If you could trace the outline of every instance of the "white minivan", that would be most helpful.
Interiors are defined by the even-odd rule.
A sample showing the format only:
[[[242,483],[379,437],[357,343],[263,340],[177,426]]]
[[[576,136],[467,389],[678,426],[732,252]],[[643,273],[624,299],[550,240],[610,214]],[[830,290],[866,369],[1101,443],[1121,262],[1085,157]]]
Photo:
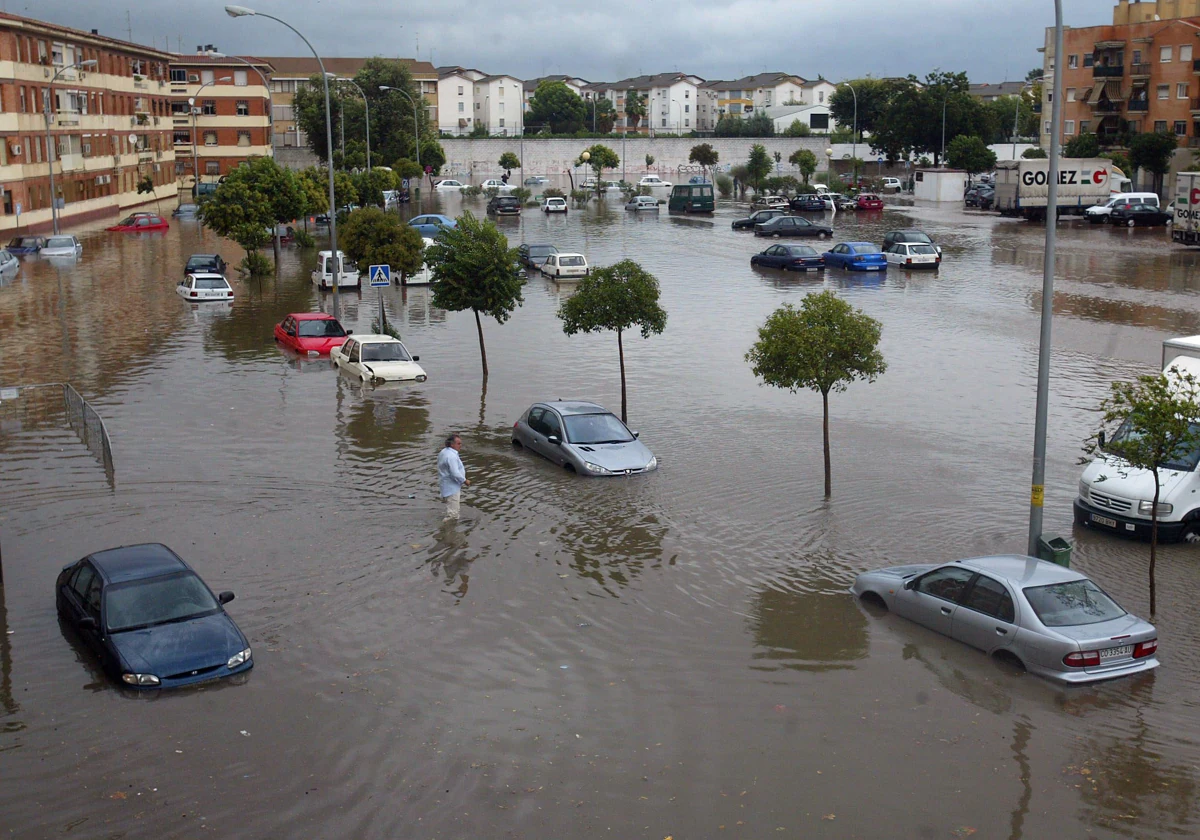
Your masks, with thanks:
[[[1103,204],[1090,207],[1085,210],[1085,215],[1088,221],[1094,224],[1106,222],[1113,209],[1119,206],[1124,207],[1145,204],[1158,208],[1160,204],[1158,195],[1151,192],[1128,192],[1114,194],[1108,201]]]
[[[1078,495],[1074,503],[1074,521],[1079,525],[1136,537],[1149,537],[1152,525],[1151,515],[1154,504],[1154,476],[1150,470],[1133,468],[1123,459],[1101,451],[1084,470],[1079,483]],[[1158,539],[1163,542],[1200,541],[1200,447],[1193,447],[1191,451],[1177,453],[1173,460],[1159,468]],[[1200,378],[1200,336],[1166,339],[1163,343],[1163,370],[1169,372],[1174,369]],[[1112,435],[1114,442],[1129,433],[1127,423],[1123,423]],[[1105,442],[1101,437],[1101,450]]]

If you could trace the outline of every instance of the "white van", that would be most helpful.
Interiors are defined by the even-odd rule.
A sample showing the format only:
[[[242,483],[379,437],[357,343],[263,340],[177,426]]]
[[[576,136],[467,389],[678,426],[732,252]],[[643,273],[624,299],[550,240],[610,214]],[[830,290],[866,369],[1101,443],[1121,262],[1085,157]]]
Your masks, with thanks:
[[[333,259],[329,250],[321,250],[318,255],[318,267],[311,272],[312,282],[321,289],[332,289],[335,283],[339,287],[360,288],[359,270],[354,262],[346,257],[344,253],[339,250],[338,255],[341,268],[335,281],[333,269]]]
[[[1078,495],[1074,503],[1075,524],[1137,537],[1150,537],[1155,478],[1149,470],[1131,468],[1122,458],[1101,453],[1085,469],[1079,482]],[[1161,467],[1159,473],[1158,539],[1163,542],[1200,541],[1200,446],[1179,455],[1175,462]],[[1176,369],[1200,378],[1200,336],[1167,339],[1163,344],[1163,370]],[[1128,431],[1123,424],[1112,436],[1115,441]]]
[[[1159,209],[1160,204],[1158,195],[1151,192],[1128,192],[1115,194],[1104,204],[1086,208],[1085,215],[1088,221],[1093,224],[1106,222],[1113,209],[1119,206],[1123,207],[1142,204],[1147,204]]]

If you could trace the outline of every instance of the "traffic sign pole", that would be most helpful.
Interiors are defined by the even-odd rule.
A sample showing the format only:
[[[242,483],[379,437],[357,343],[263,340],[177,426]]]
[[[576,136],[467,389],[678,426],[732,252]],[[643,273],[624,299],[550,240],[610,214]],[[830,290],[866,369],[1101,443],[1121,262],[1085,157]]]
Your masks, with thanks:
[[[386,334],[386,315],[382,288],[390,285],[390,265],[369,265],[368,274],[371,287],[379,287],[379,320],[380,332]]]

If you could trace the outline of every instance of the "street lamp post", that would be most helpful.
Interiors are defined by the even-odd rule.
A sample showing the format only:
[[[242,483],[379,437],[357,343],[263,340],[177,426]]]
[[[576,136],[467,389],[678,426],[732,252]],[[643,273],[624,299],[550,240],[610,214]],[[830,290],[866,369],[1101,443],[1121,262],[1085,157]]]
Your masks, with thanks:
[[[358,91],[364,100],[365,127],[366,145],[366,164],[368,175],[371,169],[370,130],[369,103],[365,94],[361,87],[351,79],[342,77],[336,77],[335,81],[348,83]]]
[[[1016,148],[1018,132],[1018,124],[1020,112],[1020,106],[1023,100],[1022,97],[1023,93],[1026,88],[1032,88],[1033,82],[1026,82],[1022,87],[1016,98],[1014,117],[1014,122],[1012,138],[1013,152],[1013,160],[1016,160]]]
[[[44,93],[44,109],[48,167],[49,171],[52,218],[52,230],[55,235],[59,233],[57,206],[57,199],[53,166],[55,158],[51,133],[51,97],[54,84],[62,74],[70,70],[82,67],[89,67],[97,65],[97,60],[87,60],[63,67],[55,73]]]
[[[945,140],[946,118],[946,108],[948,101],[948,91],[943,100],[942,125],[941,145],[940,164],[944,169],[945,166]]]
[[[415,144],[416,164],[420,167],[419,119],[417,106],[411,95],[401,88],[383,85],[380,85],[378,90],[386,92],[399,92],[409,100],[412,105],[414,113],[414,138]],[[420,200],[420,189],[418,185],[417,190],[418,203]],[[420,184],[421,176],[418,176],[418,184]]]
[[[193,188],[193,196],[198,198],[198,190],[200,173],[199,168],[197,137],[198,130],[197,119],[200,108],[196,104],[200,93],[204,88],[219,81],[223,82],[231,81],[232,77],[227,76],[211,80],[200,85],[195,95],[188,100],[193,120],[193,156],[192,160],[194,181]]]
[[[338,258],[336,227],[336,205],[334,183],[334,174],[331,157],[333,147],[328,79],[323,62],[315,49],[301,33],[282,19],[241,6],[227,5],[224,9],[228,15],[235,18],[245,16],[259,16],[278,22],[292,31],[308,46],[317,60],[321,71],[324,91],[327,152],[330,157],[328,169],[329,215],[331,256],[334,266],[332,287],[333,299],[333,316],[340,319],[340,304],[338,290],[340,276],[341,262]]]
[[[857,98],[856,91],[852,84],[845,82],[843,83],[851,90],[853,98],[852,151],[852,162],[855,185],[857,186],[858,182],[857,175],[857,154],[856,150],[857,146]]]
[[[1055,12],[1054,56],[1055,69],[1052,87],[1052,109],[1048,171],[1047,202],[1038,366],[1035,417],[1035,434],[1027,550],[1029,556],[1037,556],[1038,544],[1042,534],[1046,445],[1048,418],[1048,393],[1053,302],[1060,144],[1061,125],[1063,28],[1062,0],[1054,0]]]
[[[681,123],[682,107],[677,100],[671,98],[671,105],[679,105],[680,109],[679,116],[676,121],[676,134],[678,135],[681,130]]]

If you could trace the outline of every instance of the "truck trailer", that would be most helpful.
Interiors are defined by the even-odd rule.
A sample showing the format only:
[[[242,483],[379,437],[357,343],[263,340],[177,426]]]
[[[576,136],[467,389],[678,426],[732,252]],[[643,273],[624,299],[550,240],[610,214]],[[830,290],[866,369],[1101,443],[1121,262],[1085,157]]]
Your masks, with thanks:
[[[1058,175],[1057,210],[1059,215],[1082,215],[1088,207],[1107,202],[1112,195],[1131,191],[1132,183],[1111,160],[1104,158],[1060,158]],[[1020,217],[1030,220],[1044,220],[1047,214],[1049,178],[1049,159],[1023,159],[996,163],[995,207],[1002,215]]]
[[[1172,218],[1172,226],[1171,237],[1174,242],[1189,246],[1200,247],[1200,172],[1181,172],[1177,174],[1175,192],[1171,206]]]

